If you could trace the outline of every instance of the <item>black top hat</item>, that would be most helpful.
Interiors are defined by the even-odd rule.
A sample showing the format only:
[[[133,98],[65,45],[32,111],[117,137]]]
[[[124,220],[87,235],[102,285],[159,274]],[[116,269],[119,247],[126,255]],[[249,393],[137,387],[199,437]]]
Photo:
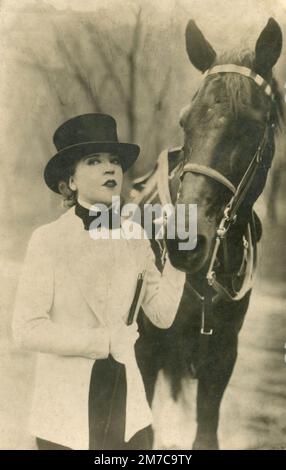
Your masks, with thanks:
[[[140,149],[139,145],[128,143],[121,143],[118,141],[116,121],[109,115],[95,113],[77,116],[63,123],[56,131],[53,138],[56,147],[58,151],[56,155],[50,159],[45,168],[44,173],[44,179],[49,188],[58,193],[58,183],[64,178],[69,167],[77,161],[86,156],[91,155],[97,152],[107,152],[116,154],[120,159],[123,171],[126,171],[135,161],[139,155]]]

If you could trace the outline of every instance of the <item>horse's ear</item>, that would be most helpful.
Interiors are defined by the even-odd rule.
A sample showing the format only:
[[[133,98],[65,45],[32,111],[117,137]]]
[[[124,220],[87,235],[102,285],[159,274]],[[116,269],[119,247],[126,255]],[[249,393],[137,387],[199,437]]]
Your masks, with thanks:
[[[257,73],[263,76],[267,76],[277,61],[281,53],[282,45],[282,32],[280,27],[278,23],[272,18],[270,18],[267,24],[262,31],[256,43],[255,52],[255,63],[254,68]]]
[[[216,56],[216,53],[197,26],[194,20],[190,20],[186,28],[186,47],[189,58],[192,64],[198,69],[202,72],[204,72],[209,68],[210,68],[214,61]]]

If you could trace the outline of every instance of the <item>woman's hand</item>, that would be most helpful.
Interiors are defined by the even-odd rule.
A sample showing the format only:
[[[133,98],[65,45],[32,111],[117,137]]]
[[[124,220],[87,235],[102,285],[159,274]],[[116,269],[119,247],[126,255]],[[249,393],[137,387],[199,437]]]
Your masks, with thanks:
[[[115,327],[111,330],[110,339],[110,353],[116,361],[125,364],[133,357],[134,353],[134,347],[135,343],[139,336],[137,323],[136,322],[129,326],[123,323]]]

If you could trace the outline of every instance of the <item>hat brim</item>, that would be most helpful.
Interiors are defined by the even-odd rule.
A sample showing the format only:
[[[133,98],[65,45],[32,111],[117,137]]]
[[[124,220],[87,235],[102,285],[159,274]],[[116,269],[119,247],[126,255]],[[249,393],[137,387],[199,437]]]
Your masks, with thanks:
[[[64,149],[60,151],[50,159],[45,168],[44,173],[44,179],[49,188],[59,194],[58,183],[65,178],[67,169],[72,165],[84,157],[100,152],[115,153],[120,159],[123,172],[127,171],[137,159],[140,152],[140,148],[138,145],[129,143],[105,142],[84,142],[86,143],[77,144]]]

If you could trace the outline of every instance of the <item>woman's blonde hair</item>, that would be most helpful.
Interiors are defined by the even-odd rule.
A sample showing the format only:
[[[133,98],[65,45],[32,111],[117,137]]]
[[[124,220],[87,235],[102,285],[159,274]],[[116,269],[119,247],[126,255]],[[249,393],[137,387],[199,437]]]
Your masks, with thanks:
[[[64,207],[69,208],[73,206],[77,203],[77,191],[72,190],[69,185],[69,183],[70,177],[74,175],[75,170],[75,166],[71,166],[61,180],[59,181],[58,188],[60,193],[63,197],[62,203]]]

